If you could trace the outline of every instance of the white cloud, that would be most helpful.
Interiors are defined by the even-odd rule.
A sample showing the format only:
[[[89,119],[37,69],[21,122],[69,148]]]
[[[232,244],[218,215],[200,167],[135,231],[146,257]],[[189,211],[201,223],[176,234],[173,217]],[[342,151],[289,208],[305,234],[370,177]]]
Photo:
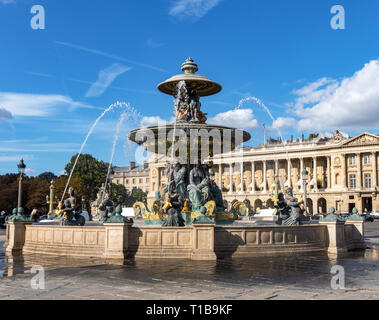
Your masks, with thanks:
[[[297,90],[294,90],[293,93],[298,96],[296,100],[294,105],[296,109],[300,109],[307,105],[314,103],[317,103],[325,99],[331,95],[335,91],[339,84],[337,80],[329,79],[324,77],[314,82],[309,84],[302,88]]]
[[[169,11],[170,15],[180,18],[190,17],[201,18],[209,11],[219,4],[222,0],[177,0],[173,2],[173,3]]]
[[[13,117],[11,113],[7,110],[3,108],[0,108],[0,121],[5,119],[6,120],[12,119]]]
[[[0,4],[1,3],[6,5],[7,4],[14,4],[17,2],[14,0],[0,0]]]
[[[358,130],[376,129],[379,125],[379,60],[372,60],[352,76],[339,81],[325,78],[321,79],[293,92],[298,96],[291,105],[293,114],[300,118],[298,125],[299,130],[330,130],[343,129],[347,131]]]
[[[37,171],[36,170],[28,168],[25,169],[25,174],[33,174]]]
[[[150,37],[146,42],[146,45],[150,48],[156,48],[161,47],[165,45],[165,43],[161,43],[153,41]]]
[[[65,107],[77,108],[78,107],[82,108],[101,109],[99,108],[84,104],[80,102],[73,101],[70,97],[54,94],[32,94],[22,93],[0,92],[0,106],[2,107],[3,113],[7,112],[9,119],[9,114],[16,116],[39,116],[43,117],[52,114],[56,108],[64,106]]]
[[[0,154],[0,162],[6,162],[17,163],[21,160],[19,159],[29,160],[33,159],[33,156],[29,155],[18,155],[4,154]],[[17,171],[16,164],[15,166],[15,167]]]
[[[51,153],[52,152],[76,152],[80,149],[80,144],[76,143],[30,143],[22,141],[18,143],[12,142],[13,141],[0,140],[0,152],[7,152],[7,153],[11,152],[19,154],[25,152]]]
[[[146,116],[141,119],[140,124],[143,127],[153,126],[160,125],[164,125],[169,123],[167,121],[163,119],[158,116]]]
[[[272,124],[272,129],[281,129],[286,128],[295,127],[297,122],[296,119],[289,117],[280,117],[276,119],[275,119]]]
[[[127,67],[123,65],[118,63],[114,63],[109,67],[100,71],[98,75],[98,80],[94,83],[91,86],[88,90],[86,94],[86,97],[96,97],[102,95],[114,80],[120,75],[131,69],[131,67]]]
[[[217,114],[215,117],[209,118],[208,123],[210,124],[214,124],[218,125],[235,127],[239,129],[244,129],[249,130],[258,127],[258,122],[255,118],[252,109],[235,109],[237,110],[232,110],[222,113]]]

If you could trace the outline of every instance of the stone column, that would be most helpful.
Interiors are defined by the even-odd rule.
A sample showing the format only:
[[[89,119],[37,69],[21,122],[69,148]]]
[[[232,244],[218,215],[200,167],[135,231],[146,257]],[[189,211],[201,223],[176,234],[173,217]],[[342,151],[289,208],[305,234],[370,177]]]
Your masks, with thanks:
[[[129,245],[128,241],[130,229],[131,229],[132,223],[104,223],[105,231],[105,244],[103,257],[107,259],[118,259],[122,260],[128,257],[129,253],[128,249]]]
[[[228,194],[232,194],[233,192],[233,172],[232,163],[230,163],[229,166],[229,182],[230,180],[229,190]]]
[[[275,175],[279,175],[279,161],[277,158],[275,161]]]
[[[372,152],[372,156],[371,154],[372,160],[372,165],[373,169],[372,178],[372,186],[374,189],[377,185],[377,163],[376,152]]]
[[[361,189],[362,187],[362,177],[361,160],[361,154],[359,153],[356,154],[357,171],[357,189]]]
[[[288,186],[290,188],[292,188],[292,180],[291,165],[291,159],[287,159],[287,179],[289,183]]]
[[[240,164],[240,181],[241,187],[239,192],[242,194],[244,191],[244,170],[243,172],[244,167],[244,163],[242,161]]]
[[[300,172],[299,179],[302,179],[302,172],[304,169],[304,158],[300,158]],[[303,183],[301,183],[300,189],[303,193],[304,190],[303,189]]]
[[[26,225],[30,225],[33,223],[31,222],[7,222],[6,243],[6,253],[11,255],[15,253],[21,253],[25,242]]]
[[[255,192],[255,163],[253,160],[251,163],[251,184],[252,182],[251,193],[254,194]]]
[[[222,164],[219,164],[219,187],[221,191],[223,187],[222,184]]]
[[[342,154],[341,157],[342,157],[341,164],[342,175],[341,177],[342,185],[345,189],[347,186],[347,178],[346,161],[346,154]]]
[[[317,193],[318,189],[317,180],[317,157],[313,157],[313,174],[314,184],[315,182],[314,186],[314,189]]]
[[[327,156],[327,187],[328,189],[332,187],[331,178],[331,160],[330,156]]]
[[[215,252],[215,246],[214,242],[215,234],[215,224],[207,224],[193,223],[193,236],[192,251],[191,260],[216,260],[217,258]]]
[[[263,160],[263,179],[264,185],[263,192],[267,193],[267,164],[266,160]]]

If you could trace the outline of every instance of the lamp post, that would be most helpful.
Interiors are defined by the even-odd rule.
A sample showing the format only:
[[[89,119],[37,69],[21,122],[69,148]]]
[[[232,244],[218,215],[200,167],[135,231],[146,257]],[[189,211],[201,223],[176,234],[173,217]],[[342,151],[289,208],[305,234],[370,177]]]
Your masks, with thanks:
[[[303,195],[304,205],[305,215],[307,212],[307,187],[306,189],[307,183],[308,173],[306,169],[304,169],[301,174],[302,175],[303,189]]]
[[[25,164],[23,159],[21,159],[19,165],[18,163],[17,168],[18,166],[19,180],[18,197],[17,208],[21,208],[22,202],[22,179],[25,172],[26,165]]]

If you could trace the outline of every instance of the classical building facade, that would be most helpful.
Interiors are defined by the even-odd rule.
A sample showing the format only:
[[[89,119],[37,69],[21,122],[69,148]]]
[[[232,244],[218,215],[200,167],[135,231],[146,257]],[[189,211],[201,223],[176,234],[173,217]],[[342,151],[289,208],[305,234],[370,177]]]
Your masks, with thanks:
[[[150,192],[150,175],[149,164],[145,162],[142,166],[137,166],[135,162],[130,162],[130,165],[127,167],[113,167],[114,174],[111,177],[111,182],[115,184],[119,184],[124,185],[127,190],[131,192],[134,187],[140,189],[145,192]]]
[[[295,195],[301,196],[303,192],[303,182],[301,178],[301,173],[305,168],[308,173],[306,186],[308,195],[307,209],[310,214],[326,213],[331,206],[335,207],[337,212],[342,213],[350,212],[356,206],[360,212],[375,210],[379,210],[378,187],[378,169],[379,135],[364,132],[354,137],[346,138],[337,131],[331,138],[319,137],[308,141],[300,140],[285,143],[267,144],[252,148],[246,148],[232,153],[215,156],[212,160],[215,173],[215,181],[223,191],[224,198],[230,205],[234,200],[243,201],[248,200],[253,211],[258,212],[260,208],[273,208],[273,198],[274,178],[278,174],[281,191],[288,187],[293,188]],[[163,184],[167,184],[166,169],[166,164],[160,162],[156,159],[149,164],[149,204],[154,198],[155,193]]]

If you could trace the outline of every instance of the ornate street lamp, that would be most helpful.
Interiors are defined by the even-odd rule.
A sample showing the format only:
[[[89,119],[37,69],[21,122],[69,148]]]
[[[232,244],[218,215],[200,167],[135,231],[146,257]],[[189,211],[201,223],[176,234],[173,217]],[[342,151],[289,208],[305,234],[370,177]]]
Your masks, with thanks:
[[[301,174],[302,175],[303,189],[303,195],[304,205],[305,215],[307,212],[307,187],[306,189],[307,183],[308,173],[306,169],[304,169]]]
[[[17,208],[21,208],[22,203],[22,180],[24,173],[25,175],[25,170],[26,166],[23,159],[21,159],[19,164],[17,165],[19,174],[19,180],[18,197]]]

